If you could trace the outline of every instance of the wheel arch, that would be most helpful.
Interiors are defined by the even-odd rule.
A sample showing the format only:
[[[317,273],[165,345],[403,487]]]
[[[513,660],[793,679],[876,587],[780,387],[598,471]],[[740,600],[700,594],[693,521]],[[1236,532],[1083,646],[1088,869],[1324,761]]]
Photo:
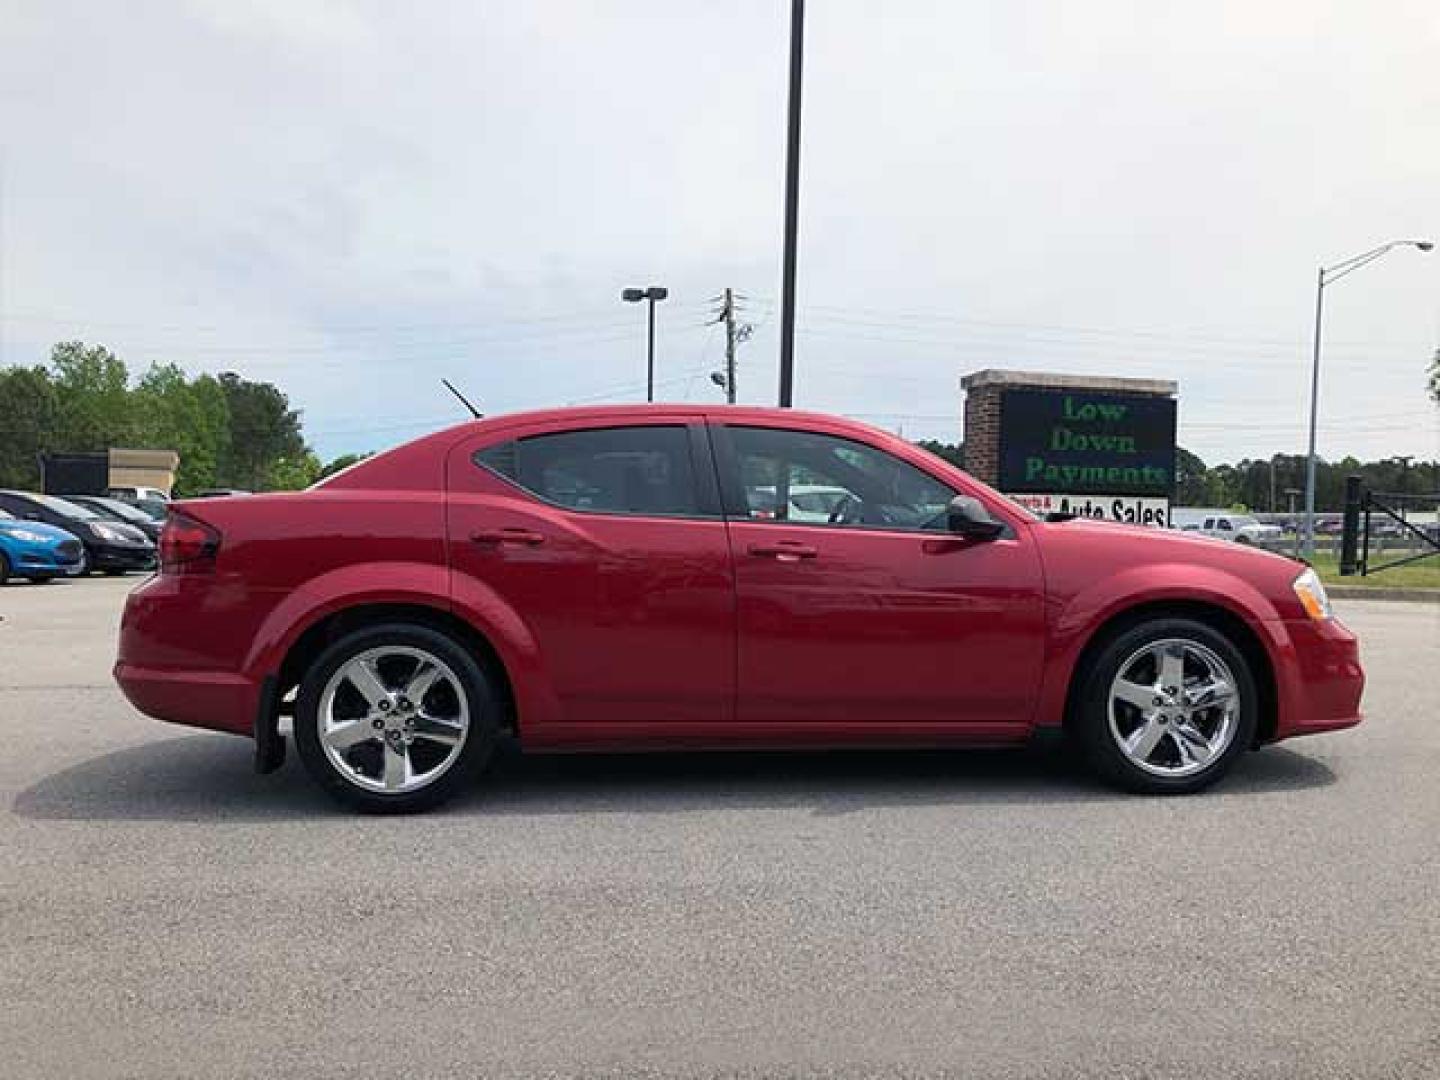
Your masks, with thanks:
[[[499,652],[485,635],[470,622],[443,608],[413,601],[371,601],[340,608],[323,615],[303,630],[286,651],[278,669],[278,696],[283,703],[298,685],[305,671],[326,648],[349,633],[369,627],[395,622],[424,626],[444,634],[472,652],[485,674],[493,681],[502,709],[501,726],[513,732],[518,729],[518,712],[511,674]]]
[[[1256,744],[1267,742],[1274,738],[1278,722],[1278,693],[1274,660],[1259,633],[1245,618],[1226,606],[1206,600],[1168,598],[1136,603],[1112,613],[1090,631],[1069,673],[1061,722],[1068,727],[1074,716],[1081,687],[1098,653],[1115,636],[1140,623],[1158,618],[1188,618],[1205,624],[1230,639],[1248,662],[1259,696],[1260,714],[1257,719]]]

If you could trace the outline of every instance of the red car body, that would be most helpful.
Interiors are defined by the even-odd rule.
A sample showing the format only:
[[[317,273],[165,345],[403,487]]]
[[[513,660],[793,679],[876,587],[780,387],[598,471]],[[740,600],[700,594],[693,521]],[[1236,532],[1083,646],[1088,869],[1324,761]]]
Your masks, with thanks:
[[[405,613],[450,629],[481,654],[503,685],[515,734],[525,748],[545,750],[889,744],[1016,743],[1064,723],[1078,663],[1105,627],[1142,610],[1189,613],[1224,628],[1251,660],[1262,701],[1257,743],[1357,724],[1363,680],[1355,637],[1336,620],[1311,618],[1291,587],[1302,565],[1283,557],[1175,533],[1081,520],[1040,522],[962,471],[888,433],[838,418],[772,409],[630,406],[536,412],[463,423],[366,460],[309,491],[177,504],[171,521],[202,523],[218,545],[202,564],[167,568],[129,595],[114,675],[134,706],[160,720],[272,740],[282,699],[335,628]],[[983,544],[945,533],[813,527],[716,513],[699,519],[581,512],[542,501],[474,462],[476,452],[514,439],[573,429],[656,424],[686,427],[703,461],[698,483],[714,487],[713,431],[723,424],[844,436],[895,456],[984,505],[1006,534]]]

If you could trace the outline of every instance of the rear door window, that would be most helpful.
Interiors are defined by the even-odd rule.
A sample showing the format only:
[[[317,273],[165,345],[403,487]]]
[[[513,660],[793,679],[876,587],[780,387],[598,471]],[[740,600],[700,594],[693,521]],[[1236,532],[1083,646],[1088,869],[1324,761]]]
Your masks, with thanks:
[[[575,511],[677,517],[709,517],[701,510],[689,431],[683,425],[649,425],[568,431],[526,437],[483,449],[473,456],[479,465],[505,478],[544,501]]]

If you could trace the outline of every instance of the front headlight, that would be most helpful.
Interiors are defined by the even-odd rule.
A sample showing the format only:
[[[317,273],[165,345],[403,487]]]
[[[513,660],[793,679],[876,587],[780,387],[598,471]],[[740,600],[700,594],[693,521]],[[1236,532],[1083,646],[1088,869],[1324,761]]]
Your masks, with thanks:
[[[1302,606],[1310,617],[1317,620],[1329,620],[1333,614],[1331,604],[1319,576],[1313,568],[1308,567],[1293,582],[1292,587]]]
[[[4,534],[18,541],[30,543],[44,543],[47,537],[43,534],[22,528],[13,528],[4,530]]]
[[[128,538],[123,532],[108,525],[99,523],[91,523],[89,527],[92,533],[100,539],[111,542],[125,542]]]

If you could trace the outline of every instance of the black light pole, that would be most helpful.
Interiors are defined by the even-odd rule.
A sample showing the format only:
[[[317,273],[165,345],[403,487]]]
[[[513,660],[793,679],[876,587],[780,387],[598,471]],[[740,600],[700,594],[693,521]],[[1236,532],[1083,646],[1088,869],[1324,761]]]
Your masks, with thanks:
[[[789,92],[783,250],[779,407],[791,407],[793,399],[793,365],[795,310],[796,252],[797,244],[803,48],[804,0],[792,0],[789,82]]]
[[[626,302],[638,302],[648,299],[647,372],[647,402],[654,402],[654,352],[655,302],[665,300],[668,296],[668,289],[664,287],[652,286],[646,289],[627,288],[622,291],[622,300]]]
[[[1315,549],[1315,514],[1317,461],[1316,442],[1324,289],[1346,275],[1384,256],[1396,247],[1409,246],[1424,252],[1432,251],[1434,245],[1430,240],[1395,240],[1329,267],[1321,267],[1317,275],[1310,397],[1309,430],[1305,494],[1305,511],[1302,550],[1307,559],[1313,557]]]

